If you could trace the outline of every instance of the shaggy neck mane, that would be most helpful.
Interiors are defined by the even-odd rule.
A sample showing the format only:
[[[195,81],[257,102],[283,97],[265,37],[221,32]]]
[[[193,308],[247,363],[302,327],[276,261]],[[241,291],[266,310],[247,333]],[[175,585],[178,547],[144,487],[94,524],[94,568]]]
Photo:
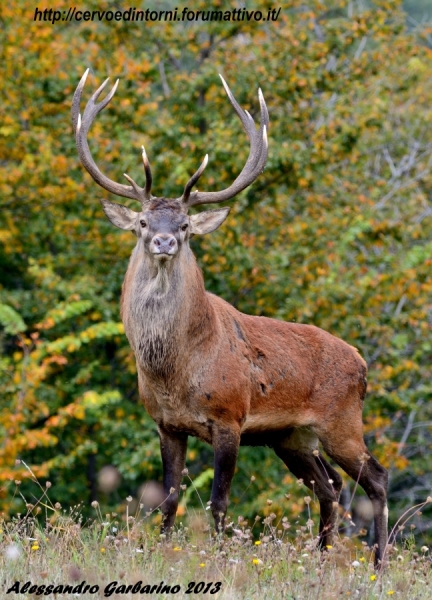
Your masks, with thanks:
[[[171,261],[161,261],[157,262],[146,255],[140,239],[132,254],[123,286],[122,301],[122,318],[127,336],[136,356],[138,365],[148,373],[161,378],[170,378],[184,366],[185,357],[190,353],[191,347],[200,341],[204,336],[208,338],[214,329],[215,315],[205,291],[203,277],[190,248],[184,245],[177,256]]]

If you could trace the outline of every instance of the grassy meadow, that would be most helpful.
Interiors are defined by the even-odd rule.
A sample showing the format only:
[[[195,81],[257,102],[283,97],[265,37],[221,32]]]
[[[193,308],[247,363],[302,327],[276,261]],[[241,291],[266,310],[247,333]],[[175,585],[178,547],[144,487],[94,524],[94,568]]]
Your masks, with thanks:
[[[11,482],[23,504],[23,513],[10,520],[0,520],[0,546],[1,598],[50,597],[111,598],[212,596],[231,600],[255,598],[298,600],[344,598],[372,599],[392,597],[412,600],[432,598],[431,561],[429,547],[415,544],[409,517],[419,514],[425,504],[432,502],[432,498],[406,512],[392,530],[397,539],[389,549],[387,567],[374,570],[372,548],[359,538],[345,537],[340,531],[324,553],[317,549],[318,524],[309,509],[318,502],[305,491],[304,501],[310,518],[292,522],[285,516],[279,517],[265,509],[251,522],[240,517],[235,522],[228,520],[226,535],[216,537],[209,513],[201,500],[202,510],[188,510],[178,519],[171,537],[160,534],[160,506],[146,512],[139,503],[134,511],[131,497],[126,498],[120,513],[102,514],[100,505],[93,501],[94,518],[84,519],[82,504],[65,511],[55,499],[55,488],[48,483],[44,487],[32,476],[35,488],[32,504],[20,494],[19,481]]]

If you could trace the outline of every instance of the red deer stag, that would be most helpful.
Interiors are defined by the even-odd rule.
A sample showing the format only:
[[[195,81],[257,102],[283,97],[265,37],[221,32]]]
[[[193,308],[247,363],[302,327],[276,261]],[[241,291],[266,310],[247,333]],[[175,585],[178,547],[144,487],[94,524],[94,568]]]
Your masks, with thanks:
[[[126,334],[136,357],[140,398],[158,426],[163,467],[163,483],[167,498],[163,506],[163,530],[168,531],[173,525],[178,504],[178,493],[184,467],[188,434],[196,437],[214,447],[214,479],[211,496],[211,508],[217,529],[223,528],[229,493],[240,445],[267,445],[273,448],[292,473],[316,493],[320,503],[320,547],[330,544],[342,483],[341,475],[321,456],[318,447],[319,441],[328,455],[362,486],[372,502],[375,522],[376,565],[382,560],[387,541],[387,472],[368,451],[363,440],[362,407],[366,389],[367,366],[355,348],[317,327],[242,314],[222,299],[205,291],[202,273],[189,246],[192,235],[211,233],[223,223],[231,209],[219,208],[188,216],[190,206],[227,201],[251,184],[263,170],[268,154],[267,133],[269,119],[265,101],[259,90],[261,121],[258,130],[251,115],[240,107],[223,79],[221,83],[250,140],[250,153],[244,168],[233,184],[221,191],[209,192],[191,191],[207,165],[207,156],[186,185],[181,197],[174,199],[153,196],[151,170],[144,148],[142,153],[146,182],[143,189],[125,174],[130,186],[114,182],[101,173],[90,153],[87,135],[94,118],[112,100],[118,81],[102,102],[95,103],[108,81],[104,82],[89,100],[81,118],[80,101],[88,69],[77,87],[73,100],[72,119],[79,156],[85,168],[98,184],[114,194],[140,201],[142,210],[136,212],[122,205],[102,200],[103,211],[114,226],[135,232],[137,243],[132,253],[122,289],[121,312]]]

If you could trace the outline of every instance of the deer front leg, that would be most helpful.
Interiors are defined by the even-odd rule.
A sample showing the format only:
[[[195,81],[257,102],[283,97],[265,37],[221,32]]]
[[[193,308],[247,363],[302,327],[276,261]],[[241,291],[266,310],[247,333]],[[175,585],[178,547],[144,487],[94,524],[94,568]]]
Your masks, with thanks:
[[[163,485],[166,498],[161,507],[163,517],[161,529],[163,533],[169,532],[174,522],[177,510],[178,504],[180,483],[182,478],[182,470],[184,469],[185,463],[187,444],[187,434],[172,434],[160,426],[159,429],[160,442],[163,470]]]
[[[224,528],[231,484],[235,469],[240,441],[240,432],[238,427],[232,427],[214,424],[212,430],[212,444],[214,448],[214,478],[211,496],[211,509],[214,519],[217,532],[222,532]]]

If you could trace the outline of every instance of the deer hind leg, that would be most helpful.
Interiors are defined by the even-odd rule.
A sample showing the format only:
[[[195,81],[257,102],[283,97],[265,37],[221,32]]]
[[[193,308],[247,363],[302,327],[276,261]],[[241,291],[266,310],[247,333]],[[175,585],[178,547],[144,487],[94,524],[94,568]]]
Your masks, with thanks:
[[[318,439],[312,432],[298,429],[280,443],[274,446],[275,452],[284,462],[290,471],[298,478],[303,480],[306,486],[314,492],[319,499],[320,507],[319,547],[322,549],[331,544],[337,513],[338,502],[342,486],[342,479],[338,472],[325,460],[321,454],[317,454]]]
[[[379,566],[384,559],[388,536],[388,517],[387,498],[388,476],[387,470],[369,453],[363,439],[362,434],[356,435],[351,431],[349,436],[342,436],[342,431],[334,436],[329,436],[325,439],[321,438],[325,451],[353,480],[357,481],[367,494],[373,506],[375,533],[375,567]],[[362,432],[362,426],[358,431]]]

